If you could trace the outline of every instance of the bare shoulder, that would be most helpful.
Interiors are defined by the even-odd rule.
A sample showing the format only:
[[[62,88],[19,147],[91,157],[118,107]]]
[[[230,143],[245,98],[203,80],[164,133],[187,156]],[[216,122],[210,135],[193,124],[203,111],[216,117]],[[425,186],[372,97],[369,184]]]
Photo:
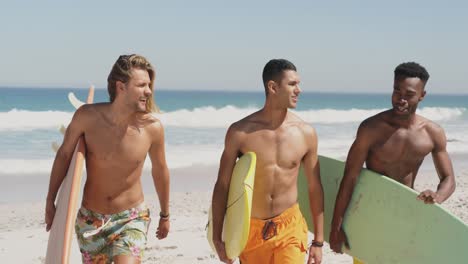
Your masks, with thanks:
[[[444,129],[439,125],[436,123],[428,119],[421,116],[418,116],[419,119],[422,126],[426,132],[427,132],[434,143],[436,148],[438,148],[446,146],[446,137]]]
[[[259,112],[255,112],[231,124],[228,131],[237,132],[243,132],[251,130],[261,125],[262,121],[259,116]]]
[[[306,122],[297,115],[291,112],[288,112],[288,124],[289,124],[296,127],[300,129],[306,137],[314,137],[318,136],[316,134],[315,128],[310,124]]]
[[[368,118],[361,122],[360,127],[360,128],[367,129],[373,129],[383,125],[388,125],[390,120],[390,111],[387,110],[376,114]]]
[[[391,120],[389,111],[385,111],[376,114],[368,118],[361,122],[357,130],[356,135],[356,141],[362,142],[366,142],[371,145],[375,142],[379,141],[379,139],[385,134],[383,132],[391,126]]]
[[[142,127],[146,130],[151,133],[156,133],[158,134],[163,133],[164,129],[162,122],[157,118],[150,114],[144,114],[139,121],[141,127]]]
[[[101,117],[108,107],[109,103],[96,103],[94,104],[85,104],[79,107],[75,112],[73,119],[80,123],[83,122],[94,122]]]
[[[144,118],[138,121],[141,124],[138,124],[139,128],[143,130],[152,143],[152,144],[157,145],[164,144],[164,128],[162,123],[160,120],[149,114],[147,117],[145,114]]]
[[[433,121],[421,116],[418,116],[418,117],[426,130],[427,130],[428,133],[435,136],[440,135],[444,135],[445,133],[443,128],[439,125]]]
[[[231,124],[228,129],[226,133],[226,141],[242,142],[247,134],[260,128],[264,125],[263,122],[259,116],[258,111],[251,114]]]
[[[103,113],[107,111],[109,111],[110,105],[110,103],[93,103],[91,104],[85,104],[81,106],[81,107],[77,109],[77,112],[80,111],[86,115],[94,115],[97,113]]]

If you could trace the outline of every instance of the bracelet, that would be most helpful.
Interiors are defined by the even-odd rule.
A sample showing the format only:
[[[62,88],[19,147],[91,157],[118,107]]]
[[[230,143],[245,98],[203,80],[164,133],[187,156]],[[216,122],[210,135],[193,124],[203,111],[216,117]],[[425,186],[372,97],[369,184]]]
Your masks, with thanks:
[[[164,212],[160,212],[160,214],[159,215],[162,220],[168,220],[170,215],[169,213],[165,214],[162,213]]]
[[[323,247],[323,242],[320,242],[313,240],[311,244],[312,247]]]

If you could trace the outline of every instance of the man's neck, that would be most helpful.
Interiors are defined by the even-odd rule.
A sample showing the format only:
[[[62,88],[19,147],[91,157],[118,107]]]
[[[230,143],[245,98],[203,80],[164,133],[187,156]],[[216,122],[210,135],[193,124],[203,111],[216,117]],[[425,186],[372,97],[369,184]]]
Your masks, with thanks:
[[[264,106],[262,110],[260,111],[263,118],[269,124],[271,128],[275,129],[281,126],[285,120],[288,112],[288,109],[275,106],[271,103],[267,101]]]
[[[392,111],[391,115],[392,119],[392,123],[402,128],[408,128],[414,124],[416,123],[417,118],[416,113],[413,113],[407,116],[399,116],[395,115]]]
[[[130,123],[134,120],[137,113],[133,111],[127,106],[114,101],[114,102],[110,104],[110,110],[108,114],[109,121],[116,125],[126,125]]]

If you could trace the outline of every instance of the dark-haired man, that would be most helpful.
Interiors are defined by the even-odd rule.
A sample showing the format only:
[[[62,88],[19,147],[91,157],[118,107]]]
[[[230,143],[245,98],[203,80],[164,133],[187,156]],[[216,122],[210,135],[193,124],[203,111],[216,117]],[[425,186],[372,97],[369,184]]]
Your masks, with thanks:
[[[446,138],[443,129],[433,122],[415,113],[418,105],[423,100],[426,93],[425,88],[429,75],[425,68],[414,62],[398,64],[394,72],[394,84],[392,98],[392,109],[382,112],[363,121],[358,129],[356,138],[348,153],[344,175],[336,200],[330,236],[330,245],[335,252],[341,253],[342,243],[347,244],[346,236],[342,228],[343,217],[350,201],[357,179],[365,161],[367,168],[374,171],[387,176],[407,186],[413,188],[419,168],[426,156],[431,153],[440,181],[436,191],[428,190],[422,191],[417,198],[428,204],[441,203],[447,199],[455,190],[455,180],[451,161],[446,149]]]
[[[251,151],[256,152],[257,158],[249,239],[245,248],[240,257],[241,263],[303,263],[307,247],[307,226],[297,204],[297,178],[299,166],[303,162],[308,183],[310,203],[316,233],[310,251],[308,263],[320,263],[322,255],[323,231],[323,192],[320,179],[317,152],[317,137],[314,129],[287,109],[295,108],[301,91],[299,87],[300,80],[295,66],[287,60],[276,59],[268,62],[263,70],[263,79],[266,95],[265,105],[262,109],[232,124],[226,133],[225,147],[221,158],[219,172],[213,195],[213,240],[220,259],[226,263],[233,263],[226,255],[225,246],[221,236],[231,175],[237,158],[244,153]]]

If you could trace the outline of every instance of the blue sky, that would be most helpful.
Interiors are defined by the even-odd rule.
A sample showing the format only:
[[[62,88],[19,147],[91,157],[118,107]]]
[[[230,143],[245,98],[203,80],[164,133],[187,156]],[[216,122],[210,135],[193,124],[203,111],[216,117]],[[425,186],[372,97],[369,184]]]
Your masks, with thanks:
[[[403,61],[416,61],[425,66],[431,75],[427,88],[428,92],[445,93],[468,93],[468,4],[461,1],[355,1],[206,1],[3,1],[0,5],[0,23],[2,58],[0,62],[0,86],[85,88],[90,84],[103,88],[112,65],[120,54],[139,53],[150,59],[157,69],[157,89],[208,90],[231,90],[262,91],[261,74],[264,65],[270,58],[286,58],[295,63],[302,79],[302,89],[308,91],[385,92],[392,89],[393,69]]]

